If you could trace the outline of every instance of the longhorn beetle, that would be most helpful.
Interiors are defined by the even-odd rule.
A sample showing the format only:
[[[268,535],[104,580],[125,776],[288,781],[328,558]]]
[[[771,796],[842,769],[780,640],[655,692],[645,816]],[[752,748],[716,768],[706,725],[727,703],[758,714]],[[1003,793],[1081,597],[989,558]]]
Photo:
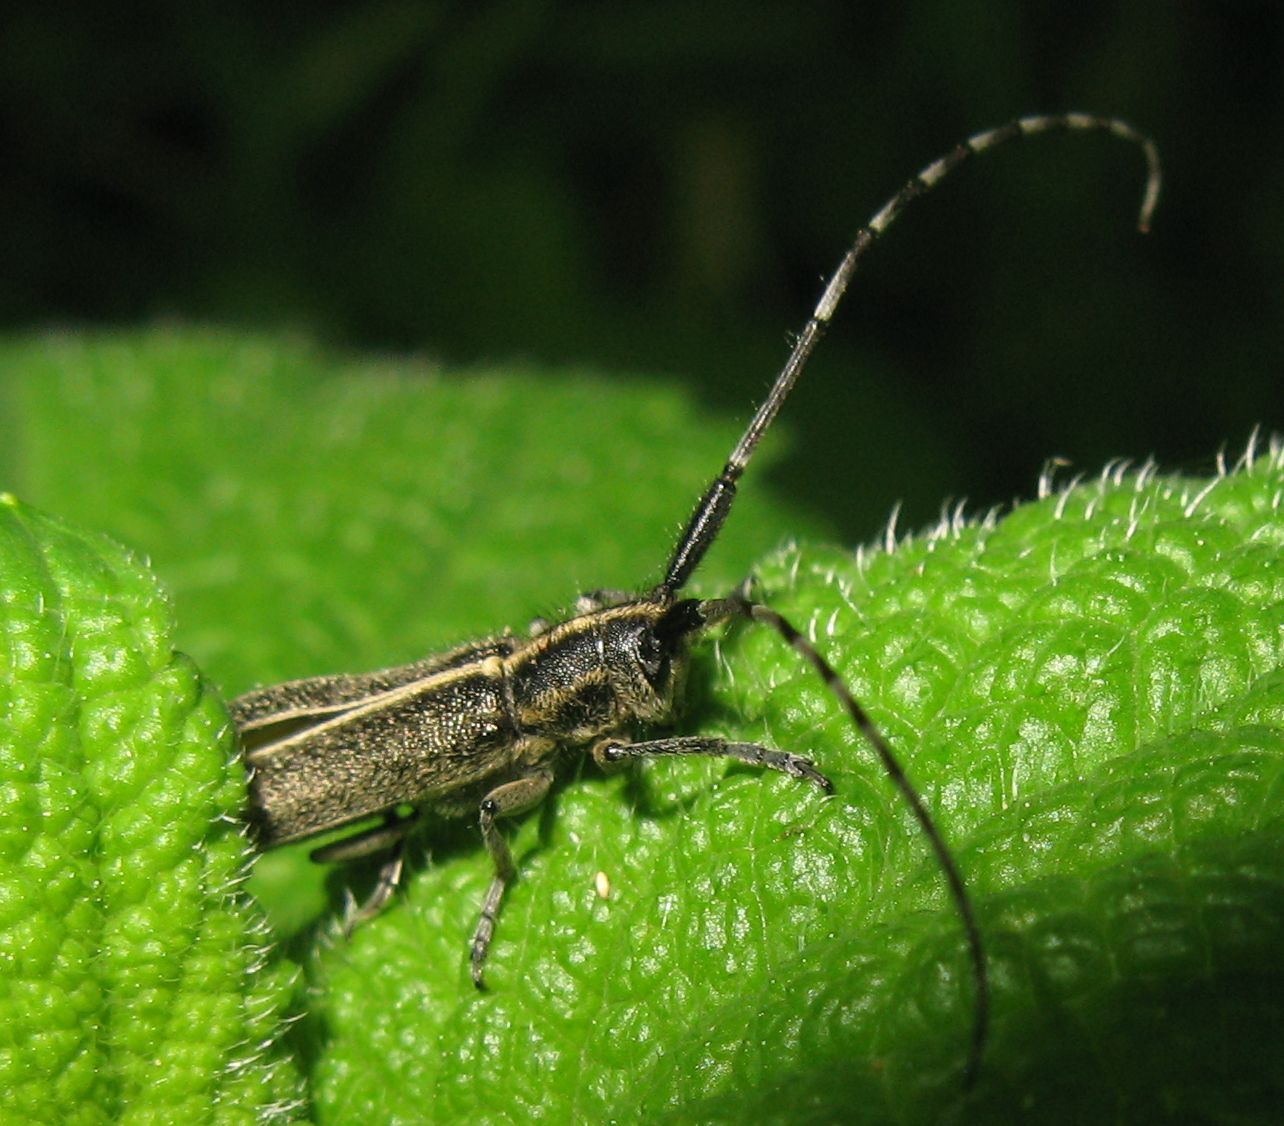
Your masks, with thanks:
[[[724,526],[746,465],[802,372],[865,253],[910,202],[936,185],[967,158],[1019,137],[1055,130],[1100,130],[1142,147],[1148,170],[1138,229],[1147,231],[1161,182],[1154,142],[1122,121],[1081,114],[1027,116],[970,137],[905,184],[858,233],[795,342],[791,353],[726,463],[697,504],[658,584],[640,596],[603,590],[580,597],[573,616],[560,623],[535,622],[527,639],[504,633],[404,666],[367,674],[313,677],[251,692],[231,704],[250,770],[248,820],[260,848],[271,848],[379,815],[380,824],[313,851],[316,862],[342,861],[387,851],[376,885],[366,901],[347,915],[345,932],[382,910],[400,882],[407,836],[424,816],[459,817],[476,810],[494,872],[471,944],[471,973],[480,989],[504,890],[516,873],[511,853],[495,822],[535,807],[550,789],[555,763],[568,750],[584,747],[603,768],[636,758],[676,755],[726,756],[785,773],[830,794],[833,784],[807,757],[706,735],[630,740],[634,727],[671,720],[694,636],[713,625],[745,618],[774,629],[814,669],[867,741],[911,810],[935,853],[966,935],[975,987],[974,1018],[966,1072],[969,1083],[976,1075],[987,1035],[989,998],[986,955],[970,898],[953,855],[888,743],[825,657],[777,612],[750,599],[747,584],[723,598],[678,597]]]

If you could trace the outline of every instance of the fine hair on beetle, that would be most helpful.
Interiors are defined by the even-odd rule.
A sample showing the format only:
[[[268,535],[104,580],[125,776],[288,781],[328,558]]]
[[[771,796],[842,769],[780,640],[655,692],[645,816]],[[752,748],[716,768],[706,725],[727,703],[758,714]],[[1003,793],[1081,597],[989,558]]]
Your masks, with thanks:
[[[373,891],[346,915],[345,933],[383,910],[402,879],[407,837],[426,818],[476,817],[494,868],[470,946],[471,977],[481,989],[505,890],[517,871],[498,822],[535,807],[549,791],[558,759],[581,749],[608,770],[632,759],[687,755],[728,757],[798,778],[828,795],[834,787],[815,763],[797,754],[711,735],[630,739],[633,729],[673,718],[691,640],[719,623],[743,619],[772,629],[812,668],[868,744],[915,817],[942,871],[966,939],[974,991],[972,1028],[963,1071],[969,1086],[978,1074],[989,1025],[989,982],[985,948],[967,886],[945,839],[890,745],[822,653],[779,613],[751,598],[749,583],[720,598],[680,597],[730,514],[740,479],[823,334],[864,255],[906,207],[969,158],[1019,137],[1054,131],[1100,131],[1141,147],[1148,172],[1137,226],[1147,231],[1160,189],[1159,159],[1153,141],[1120,120],[1072,113],[1023,117],[970,137],[905,183],[859,231],[799,334],[783,367],[722,468],[698,501],[658,583],[642,594],[600,590],[580,596],[566,621],[533,623],[528,636],[501,633],[406,665],[370,673],[307,678],[249,692],[230,705],[249,768],[248,824],[260,849],[276,847],[376,817],[379,823],[314,850],[313,860],[329,862],[384,855]]]

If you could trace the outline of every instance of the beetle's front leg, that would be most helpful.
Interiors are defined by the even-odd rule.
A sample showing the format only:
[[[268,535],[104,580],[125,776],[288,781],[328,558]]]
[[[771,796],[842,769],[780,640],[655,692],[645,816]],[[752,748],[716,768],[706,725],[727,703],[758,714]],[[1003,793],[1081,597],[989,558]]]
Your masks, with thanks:
[[[606,588],[585,592],[578,597],[574,605],[576,615],[584,615],[611,606],[622,605],[633,601],[635,597],[632,593],[617,589]],[[528,629],[530,638],[537,638],[545,634],[557,623],[551,619],[540,616],[530,622]]]
[[[484,842],[494,863],[495,875],[486,895],[471,946],[471,972],[474,983],[478,989],[484,988],[483,968],[493,936],[499,907],[505,888],[515,873],[511,853],[495,823],[498,819],[519,814],[538,804],[547,794],[553,779],[551,770],[541,768],[524,777],[501,785],[490,791],[479,804],[479,819]]]
[[[801,756],[768,748],[754,743],[732,742],[716,737],[685,736],[637,742],[623,742],[611,739],[603,740],[593,746],[591,753],[595,760],[606,769],[616,767],[626,759],[683,755],[732,757],[750,764],[769,768],[812,783],[825,793],[833,793],[833,784],[810,760]]]

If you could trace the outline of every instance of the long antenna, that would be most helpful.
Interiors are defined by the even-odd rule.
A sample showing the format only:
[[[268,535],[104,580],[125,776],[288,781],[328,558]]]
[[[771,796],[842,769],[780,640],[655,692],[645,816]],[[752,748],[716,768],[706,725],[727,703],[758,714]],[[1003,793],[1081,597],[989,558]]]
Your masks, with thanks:
[[[1023,116],[1004,125],[975,134],[926,167],[896,192],[857,234],[853,244],[830,279],[770,391],[757,410],[722,471],[705,492],[676,547],[657,595],[670,598],[687,583],[718,535],[734,500],[736,484],[808,361],[846,291],[862,257],[911,202],[933,188],[966,160],[1015,138],[1055,131],[1103,131],[1141,147],[1147,163],[1147,176],[1138,221],[1138,231],[1147,232],[1160,190],[1161,170],[1157,148],[1151,139],[1121,120],[1080,113]]]
[[[743,601],[740,613],[773,629],[805,659],[842,703],[856,727],[875,751],[885,771],[913,813],[929,843],[943,873],[965,933],[975,988],[974,1015],[964,1076],[965,1089],[972,1089],[978,1077],[988,1035],[990,1007],[990,984],[985,948],[970,896],[959,867],[924,801],[880,730],[829,662],[790,622],[777,612],[761,604]]]
[[[895,193],[860,231],[828,283],[766,398],[761,403],[722,470],[706,490],[675,549],[664,580],[652,595],[667,602],[685,585],[717,537],[734,501],[736,484],[807,363],[849,285],[861,259],[910,202],[929,191],[967,159],[1018,137],[1058,130],[1103,131],[1141,147],[1147,163],[1147,175],[1137,229],[1147,232],[1161,187],[1161,167],[1154,141],[1119,119],[1072,113],[1024,117],[972,136],[922,170]],[[966,1088],[975,1084],[988,1035],[990,1000],[987,961],[979,925],[962,874],[928,809],[883,735],[824,656],[779,613],[751,601],[743,591],[729,598],[698,602],[701,625],[742,615],[772,628],[802,656],[843,704],[853,722],[877,754],[884,769],[910,807],[935,852],[965,932],[976,989],[975,1012],[965,1074]]]

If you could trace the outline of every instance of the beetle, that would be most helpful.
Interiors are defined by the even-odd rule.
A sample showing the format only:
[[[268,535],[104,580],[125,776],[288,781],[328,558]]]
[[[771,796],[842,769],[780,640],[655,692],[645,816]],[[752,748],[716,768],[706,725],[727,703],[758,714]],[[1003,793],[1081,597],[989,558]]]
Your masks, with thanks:
[[[725,756],[790,775],[828,795],[834,786],[810,759],[793,753],[705,735],[631,739],[636,729],[672,720],[681,694],[692,640],[718,624],[742,618],[772,628],[818,674],[873,750],[908,805],[936,855],[967,938],[976,997],[966,1076],[975,1078],[988,1030],[989,986],[984,944],[962,873],[928,809],[879,730],[820,651],[777,612],[751,598],[748,583],[721,599],[680,596],[730,514],[740,477],[795,384],[846,291],[860,260],[909,203],[932,188],[968,158],[1015,138],[1057,130],[1102,131],[1141,147],[1148,166],[1138,226],[1147,231],[1161,182],[1157,150],[1150,139],[1118,119],[1073,113],[1024,117],[972,136],[915,175],[864,225],[830,279],[777,377],[722,469],[700,497],[658,584],[641,594],[602,590],[581,596],[566,621],[536,621],[525,638],[506,632],[413,663],[367,674],[312,677],[249,692],[230,705],[249,770],[248,823],[259,848],[269,849],[378,816],[380,823],[313,851],[312,859],[327,863],[386,853],[375,887],[364,903],[348,912],[346,933],[385,907],[401,880],[407,837],[426,817],[459,818],[475,812],[495,869],[470,946],[471,978],[480,989],[504,892],[517,870],[497,822],[534,808],[549,791],[559,757],[582,748],[608,770],[631,759],[679,755]]]

